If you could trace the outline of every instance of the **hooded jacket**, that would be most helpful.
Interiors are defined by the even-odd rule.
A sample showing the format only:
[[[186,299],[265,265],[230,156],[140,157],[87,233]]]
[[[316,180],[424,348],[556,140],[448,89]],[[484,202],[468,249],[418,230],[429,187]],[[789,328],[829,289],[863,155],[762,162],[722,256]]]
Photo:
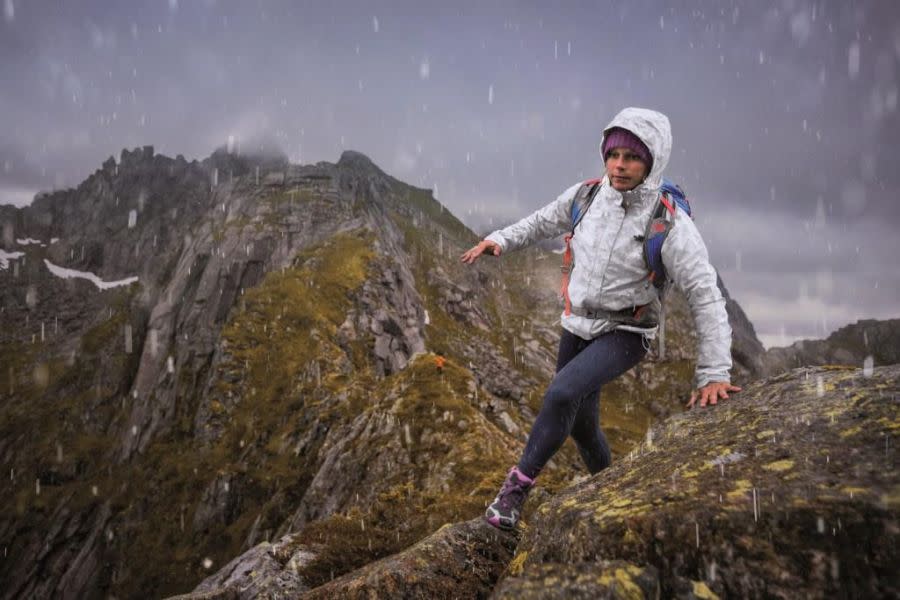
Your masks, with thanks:
[[[617,114],[604,130],[604,138],[614,126],[626,129],[642,140],[653,156],[653,166],[646,179],[632,190],[620,193],[610,185],[606,176],[571,240],[573,263],[568,290],[572,306],[590,310],[618,311],[646,304],[654,323],[660,307],[659,293],[648,279],[648,271],[643,255],[643,242],[636,238],[644,235],[657,200],[664,170],[671,156],[672,138],[668,117],[656,111],[630,107]],[[717,274],[709,262],[707,249],[691,217],[678,208],[673,226],[662,247],[662,260],[668,275],[687,297],[700,341],[694,384],[698,389],[713,381],[728,381],[731,364],[731,331],[723,297],[717,285]],[[506,228],[492,232],[485,238],[498,244],[503,252],[515,251],[542,239],[552,238],[569,231],[572,225],[572,207],[580,182],[567,189],[553,202]],[[592,339],[613,329],[637,330],[652,340],[659,327],[640,328],[600,318],[590,318],[562,312],[561,323],[564,328],[584,339]]]

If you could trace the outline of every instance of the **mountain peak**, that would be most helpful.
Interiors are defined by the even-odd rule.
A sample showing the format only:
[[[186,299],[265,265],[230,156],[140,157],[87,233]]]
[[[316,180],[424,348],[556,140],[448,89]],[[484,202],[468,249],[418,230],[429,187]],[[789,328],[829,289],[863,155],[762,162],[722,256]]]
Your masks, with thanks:
[[[352,150],[345,150],[338,161],[337,166],[361,172],[372,172],[383,175],[384,173],[368,156],[360,152]]]

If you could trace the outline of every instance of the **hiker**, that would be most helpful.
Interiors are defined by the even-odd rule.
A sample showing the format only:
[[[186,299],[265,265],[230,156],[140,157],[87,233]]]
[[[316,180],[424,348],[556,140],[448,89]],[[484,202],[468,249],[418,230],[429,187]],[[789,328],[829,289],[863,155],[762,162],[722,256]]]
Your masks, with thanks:
[[[707,250],[688,212],[670,201],[658,212],[668,185],[661,176],[671,156],[672,138],[668,117],[658,112],[634,107],[622,110],[603,131],[601,150],[607,172],[602,179],[581,182],[565,190],[555,201],[518,222],[494,232],[461,256],[463,263],[472,264],[483,254],[497,256],[567,232],[567,257],[575,261],[562,281],[565,309],[561,316],[562,331],[555,375],[544,395],[541,407],[518,464],[511,468],[496,498],[484,514],[487,521],[500,529],[514,529],[526,497],[541,470],[571,434],[590,473],[597,473],[611,464],[610,448],[599,425],[599,394],[601,387],[642,361],[658,331],[661,289],[645,257],[645,240],[656,230],[667,230],[660,249],[664,272],[686,295],[700,340],[693,392],[686,407],[713,405],[741,388],[729,384],[731,333],[723,297],[717,286],[717,274],[709,262]],[[584,199],[586,189],[593,195],[575,224],[572,213]],[[665,215],[668,221],[651,219],[657,214]]]

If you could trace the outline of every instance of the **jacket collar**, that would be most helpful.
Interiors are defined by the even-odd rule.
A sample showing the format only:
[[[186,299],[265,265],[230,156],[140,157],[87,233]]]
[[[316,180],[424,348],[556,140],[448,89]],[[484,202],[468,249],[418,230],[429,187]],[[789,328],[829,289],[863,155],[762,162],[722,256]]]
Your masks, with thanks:
[[[624,192],[620,192],[614,189],[609,183],[608,176],[604,176],[602,183],[602,189],[604,193],[604,197],[611,203],[622,207],[627,211],[634,207],[646,208],[658,196],[658,187],[654,187],[646,180],[631,190]]]

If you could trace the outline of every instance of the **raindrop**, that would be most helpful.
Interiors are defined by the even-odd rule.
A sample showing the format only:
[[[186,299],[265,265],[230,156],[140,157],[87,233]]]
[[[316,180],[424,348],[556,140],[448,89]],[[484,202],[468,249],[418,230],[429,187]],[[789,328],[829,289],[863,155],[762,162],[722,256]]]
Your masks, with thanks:
[[[855,79],[858,75],[860,66],[860,46],[858,41],[854,41],[849,47],[848,52],[848,72],[851,79]]]
[[[35,366],[33,373],[34,384],[40,388],[45,388],[49,382],[49,369],[45,363],[40,363]]]
[[[203,567],[208,570],[209,569],[213,566],[213,560],[208,557],[204,559],[202,563]]]
[[[824,199],[820,194],[817,199],[814,224],[814,229],[820,230],[825,227],[825,218]]]
[[[26,291],[26,305],[31,309],[35,308],[37,301],[37,290],[35,285],[29,285]]]
[[[490,86],[489,84],[488,100],[489,104],[493,105],[494,97],[494,89],[492,83]]]
[[[872,355],[868,355],[864,360],[863,367],[863,376],[867,377],[871,377],[873,375],[874,367],[874,359]]]
[[[794,15],[790,21],[791,34],[798,46],[804,46],[811,34],[811,21],[809,13],[804,10]],[[815,11],[815,5],[812,10]]]
[[[126,324],[124,329],[125,331],[125,350],[126,354],[132,353],[132,327],[130,324]]]
[[[373,27],[373,31],[376,33],[380,32],[379,31],[379,21],[377,17],[378,16],[373,16],[372,21]]]

